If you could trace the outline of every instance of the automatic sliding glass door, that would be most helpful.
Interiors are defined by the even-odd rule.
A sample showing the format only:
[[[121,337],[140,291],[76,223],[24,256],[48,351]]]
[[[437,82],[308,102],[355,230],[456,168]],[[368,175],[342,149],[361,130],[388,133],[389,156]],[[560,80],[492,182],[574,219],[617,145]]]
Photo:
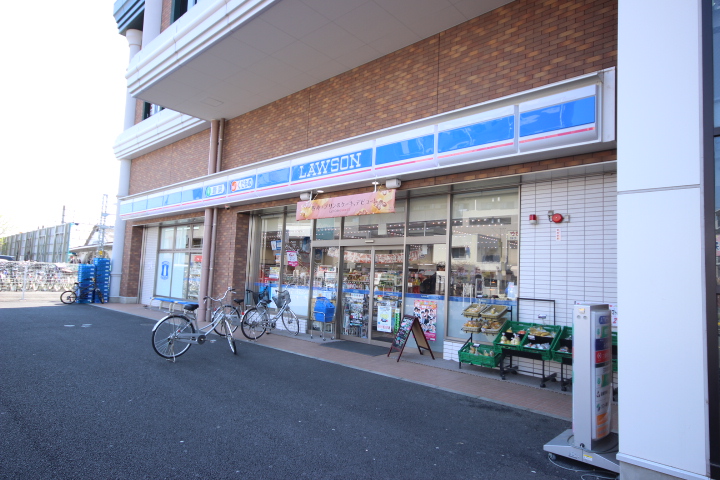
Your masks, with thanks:
[[[343,255],[343,264],[342,307],[343,311],[341,335],[348,339],[363,339],[368,342],[373,341],[392,342],[395,325],[400,320],[402,308],[403,254],[402,249],[359,248],[345,248]]]
[[[379,249],[374,249],[373,275],[372,322],[371,340],[391,343],[394,337],[393,333],[399,324],[402,310],[403,250]]]
[[[370,280],[372,276],[371,249],[353,248],[346,248],[343,253],[342,272],[342,309],[343,313],[341,336],[351,339],[369,339],[369,334],[371,299]]]

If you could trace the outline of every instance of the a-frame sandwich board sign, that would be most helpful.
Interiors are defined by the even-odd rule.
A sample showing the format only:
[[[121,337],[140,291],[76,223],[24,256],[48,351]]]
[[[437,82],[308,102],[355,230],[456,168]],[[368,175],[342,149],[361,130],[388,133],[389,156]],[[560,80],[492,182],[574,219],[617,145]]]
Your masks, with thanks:
[[[419,353],[423,355],[423,350],[427,350],[434,361],[434,355],[431,349],[428,341],[424,334],[418,318],[413,315],[405,315],[402,320],[398,330],[389,350],[387,356],[389,357],[390,353],[396,350],[400,351],[397,361],[399,361],[411,332],[418,347]]]

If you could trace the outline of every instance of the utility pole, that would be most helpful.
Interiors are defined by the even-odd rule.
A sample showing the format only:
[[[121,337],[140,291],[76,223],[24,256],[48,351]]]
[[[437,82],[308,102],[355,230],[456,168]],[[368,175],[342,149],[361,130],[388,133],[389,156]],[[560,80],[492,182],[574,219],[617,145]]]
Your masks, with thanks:
[[[106,218],[108,215],[107,210],[108,194],[103,194],[102,206],[100,218],[100,221],[97,227],[98,228],[99,236],[98,250],[96,256],[100,258],[105,257],[105,230],[108,228],[106,224]]]

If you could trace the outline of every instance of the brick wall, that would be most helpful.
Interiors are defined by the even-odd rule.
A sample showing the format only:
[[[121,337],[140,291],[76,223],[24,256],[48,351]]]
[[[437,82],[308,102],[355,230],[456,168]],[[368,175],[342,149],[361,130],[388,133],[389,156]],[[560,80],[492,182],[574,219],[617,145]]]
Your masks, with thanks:
[[[460,108],[615,66],[617,61],[617,0],[590,0],[578,1],[556,0],[526,0],[513,2],[440,34],[438,113]]]
[[[436,35],[229,121],[226,128],[223,170],[321,145],[498,98],[614,66],[617,59],[617,1],[519,0]]]
[[[135,297],[139,295],[138,291],[140,278],[143,238],[143,228],[134,226],[129,221],[126,225],[123,258],[123,264],[120,291],[120,296],[125,297]]]
[[[234,287],[238,293],[235,298],[244,298],[247,261],[247,244],[249,232],[249,222],[250,216],[246,214],[239,214],[233,210],[227,210],[220,208],[218,212],[215,251],[215,260],[213,270],[213,282],[212,295],[222,294],[228,286]]]
[[[307,131],[309,91],[305,90],[279,100],[268,105],[226,122],[223,138],[223,151],[222,170],[229,169],[289,153],[306,148],[308,131]]]
[[[206,175],[209,155],[209,135],[209,129],[132,160],[129,195],[172,184],[197,177]]]
[[[143,113],[144,101],[140,100],[136,100],[135,105],[135,115],[134,124],[137,124],[143,121]]]
[[[161,32],[168,28],[171,25],[172,9],[174,2],[174,0],[163,0],[162,3],[161,26]],[[176,0],[177,1],[183,1],[181,0]]]

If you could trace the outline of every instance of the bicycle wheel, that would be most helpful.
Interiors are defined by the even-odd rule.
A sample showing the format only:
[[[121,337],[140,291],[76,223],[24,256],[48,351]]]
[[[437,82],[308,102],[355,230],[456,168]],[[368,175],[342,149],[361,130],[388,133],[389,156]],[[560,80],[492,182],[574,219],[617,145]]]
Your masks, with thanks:
[[[294,335],[298,335],[299,331],[299,322],[298,318],[294,312],[288,308],[283,313],[281,318],[283,325],[286,330]]]
[[[234,355],[237,355],[237,349],[235,341],[235,339],[232,333],[231,333],[227,335],[226,336],[231,350]],[[225,323],[224,329],[228,331],[230,331],[234,326],[235,330],[237,327],[230,324],[230,321],[226,319],[222,321],[224,325]]]
[[[178,333],[195,333],[195,329],[192,323],[185,317],[181,315],[171,315],[164,318],[158,326],[152,331],[152,345],[154,350],[159,356],[169,359],[182,355],[190,348],[191,344],[184,342],[175,340],[174,335]]]
[[[238,327],[242,316],[236,308],[229,305],[226,305],[217,310],[213,316],[213,322],[216,322],[218,314],[223,316],[217,323],[214,328],[215,333],[222,336],[227,336],[228,328],[229,325],[230,333],[234,333]],[[227,326],[224,319],[228,319]]]
[[[77,297],[76,296],[75,292],[71,290],[66,290],[68,291],[63,292],[60,297],[62,303],[67,304],[71,304],[75,302]]]
[[[104,296],[102,292],[98,289],[95,290],[95,295],[98,300],[99,298],[99,302],[102,304],[106,303],[105,302]]]
[[[265,321],[266,313],[260,312],[255,308],[251,308],[245,312],[241,324],[242,333],[247,339],[254,340],[261,337],[265,332]]]

